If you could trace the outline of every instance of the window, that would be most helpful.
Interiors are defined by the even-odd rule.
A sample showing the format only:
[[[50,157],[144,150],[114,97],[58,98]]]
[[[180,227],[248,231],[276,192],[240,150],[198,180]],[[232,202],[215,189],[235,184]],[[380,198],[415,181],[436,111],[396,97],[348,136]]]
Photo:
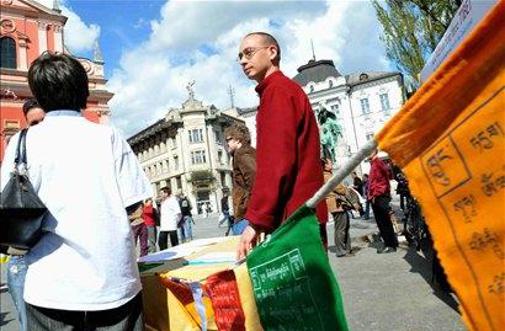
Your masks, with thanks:
[[[386,112],[390,109],[390,105],[389,98],[387,93],[384,93],[379,95],[382,108],[382,110]]]
[[[17,68],[16,61],[16,44],[14,39],[8,37],[4,37],[0,39],[0,48],[1,52],[0,59],[0,67],[4,68],[15,69]]]
[[[199,143],[203,142],[203,130],[201,129],[191,129],[193,130],[188,130],[189,138],[189,142],[192,143]]]
[[[218,160],[219,164],[223,164],[223,152],[220,150],[218,150]]]
[[[199,150],[197,151],[193,151],[191,152],[191,156],[192,164],[197,164],[206,163],[206,158],[205,151],[203,150]]]
[[[369,141],[373,139],[374,135],[374,133],[369,133],[367,134],[366,135],[366,140]]]
[[[222,187],[226,187],[226,176],[225,172],[220,172],[220,177],[221,185]]]
[[[364,98],[360,100],[361,104],[362,113],[365,114],[371,113],[370,112],[370,110],[368,98]]]
[[[329,80],[329,88],[332,88],[333,86],[333,81],[331,80]]]
[[[177,189],[182,189],[182,183],[181,176],[177,176],[176,179],[176,183]]]
[[[178,170],[179,169],[179,165],[178,156],[176,155],[173,156],[174,164],[173,162],[174,170]]]

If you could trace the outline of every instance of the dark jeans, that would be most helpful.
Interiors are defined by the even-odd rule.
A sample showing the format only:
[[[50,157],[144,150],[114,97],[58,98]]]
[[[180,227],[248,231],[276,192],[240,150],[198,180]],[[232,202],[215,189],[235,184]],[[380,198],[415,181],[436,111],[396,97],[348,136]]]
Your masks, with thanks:
[[[147,255],[148,251],[148,237],[147,228],[144,222],[140,224],[132,226],[132,230],[135,244],[137,244],[137,240],[139,242],[140,246],[140,256],[143,256]]]
[[[140,291],[132,300],[121,306],[110,310],[94,311],[71,311],[45,308],[27,304],[27,329],[31,331],[38,331],[42,330],[53,331],[64,331],[68,330],[83,331],[99,330],[116,331],[139,331],[144,330],[142,307],[142,294]]]
[[[171,247],[173,247],[179,245],[177,230],[172,230],[174,231],[160,231],[158,243],[161,251],[168,247],[168,236],[170,236]]]
[[[392,247],[397,248],[398,244],[397,238],[390,218],[390,208],[389,204],[390,200],[390,197],[386,195],[382,195],[375,198],[375,200],[372,204],[372,209],[374,213],[375,219],[380,232],[380,234],[384,242],[386,247]]]

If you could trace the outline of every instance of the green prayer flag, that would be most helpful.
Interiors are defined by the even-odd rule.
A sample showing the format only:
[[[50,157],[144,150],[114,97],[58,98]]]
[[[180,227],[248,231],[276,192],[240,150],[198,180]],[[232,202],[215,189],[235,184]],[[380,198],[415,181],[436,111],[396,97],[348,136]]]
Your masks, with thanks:
[[[320,235],[319,224],[313,210],[304,205],[299,209],[279,228],[264,242],[254,249],[247,257],[246,261],[251,279],[258,312],[263,328],[268,331],[275,330],[348,330],[343,304],[338,284],[329,264],[328,257],[323,247]]]

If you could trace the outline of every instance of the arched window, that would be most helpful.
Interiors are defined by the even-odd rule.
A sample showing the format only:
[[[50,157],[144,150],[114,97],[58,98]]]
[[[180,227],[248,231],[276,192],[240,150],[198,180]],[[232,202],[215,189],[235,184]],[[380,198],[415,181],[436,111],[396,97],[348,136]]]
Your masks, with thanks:
[[[16,44],[14,39],[8,37],[0,38],[0,47],[1,51],[0,60],[0,67],[4,68],[17,69],[16,60]]]

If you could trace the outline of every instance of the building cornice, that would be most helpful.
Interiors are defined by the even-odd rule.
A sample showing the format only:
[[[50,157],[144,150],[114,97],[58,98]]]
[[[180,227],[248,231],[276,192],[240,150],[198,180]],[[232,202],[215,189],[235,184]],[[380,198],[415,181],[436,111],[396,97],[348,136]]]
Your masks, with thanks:
[[[392,73],[391,75],[379,77],[354,84],[350,86],[350,90],[351,94],[352,92],[366,88],[377,86],[387,82],[395,81],[395,80],[399,81],[399,82],[401,86],[402,81],[402,77],[401,73]]]
[[[33,10],[27,9],[27,8],[9,4],[2,0],[2,16],[7,16],[10,14],[14,15],[18,15],[22,17],[26,17],[27,19],[34,18],[47,19],[45,20],[59,22],[64,26],[68,18],[52,10],[37,2],[28,0],[18,0],[24,3],[28,6],[33,8]]]

